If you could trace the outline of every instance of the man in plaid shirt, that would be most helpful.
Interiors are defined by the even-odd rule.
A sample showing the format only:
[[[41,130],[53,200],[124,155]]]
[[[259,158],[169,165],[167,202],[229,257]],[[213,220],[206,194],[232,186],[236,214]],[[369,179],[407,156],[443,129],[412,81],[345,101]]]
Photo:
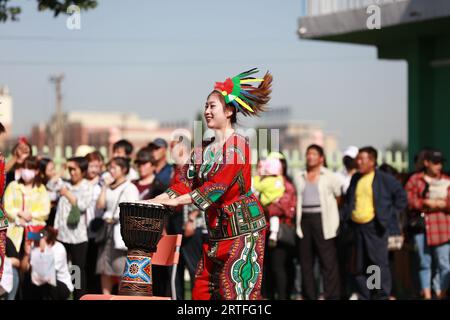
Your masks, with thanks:
[[[413,214],[424,214],[425,220],[425,235],[419,234],[414,237],[418,248],[421,266],[420,277],[424,298],[431,299],[431,290],[430,286],[431,278],[431,266],[432,256],[437,260],[437,269],[440,280],[440,288],[435,288],[436,295],[441,298],[445,298],[449,286],[450,278],[450,177],[442,173],[443,163],[445,160],[441,152],[436,150],[429,150],[426,155],[424,162],[425,170],[411,176],[406,185],[409,207]]]

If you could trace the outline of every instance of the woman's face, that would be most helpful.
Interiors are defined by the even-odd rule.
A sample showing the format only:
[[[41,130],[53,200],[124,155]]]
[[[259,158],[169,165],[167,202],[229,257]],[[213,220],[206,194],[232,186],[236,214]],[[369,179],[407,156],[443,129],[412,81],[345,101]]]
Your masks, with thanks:
[[[71,181],[72,184],[76,184],[82,180],[83,178],[83,174],[80,168],[76,162],[70,161],[67,164],[67,169],[68,169]]]
[[[121,178],[126,176],[125,169],[122,168],[113,161],[110,165],[109,167],[109,171],[114,180],[117,180]]]
[[[205,105],[204,116],[207,125],[209,129],[218,129],[225,128],[232,114],[231,108],[224,108],[224,106],[219,98],[219,93],[214,93],[209,96]]]
[[[92,160],[94,161],[89,162],[88,166],[87,177],[90,181],[91,180],[95,178],[100,175],[101,171],[102,164],[101,162],[97,160]]]
[[[45,175],[47,179],[49,179],[53,178],[56,174],[55,166],[53,162],[51,160],[47,165],[45,171]]]
[[[147,178],[148,177],[154,174],[154,169],[155,169],[151,162],[149,161],[150,162],[141,163],[137,164],[138,172],[141,179]]]

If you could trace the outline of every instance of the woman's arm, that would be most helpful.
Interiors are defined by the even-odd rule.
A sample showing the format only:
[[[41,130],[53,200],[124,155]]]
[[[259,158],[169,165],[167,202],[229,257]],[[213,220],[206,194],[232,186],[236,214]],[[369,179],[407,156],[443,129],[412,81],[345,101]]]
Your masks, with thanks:
[[[106,207],[106,193],[108,186],[104,185],[101,190],[99,197],[96,204],[96,208],[99,210],[104,210]]]
[[[182,205],[186,205],[191,204],[193,203],[192,196],[191,198],[190,194],[184,194],[186,195],[179,196],[175,198],[171,198],[163,199],[159,200],[157,203],[168,206],[175,207]],[[152,200],[151,200],[152,202],[154,201]]]
[[[24,245],[24,254],[21,260],[20,264],[20,268],[21,272],[25,273],[29,271],[30,267],[30,263],[31,247],[31,242],[30,244],[27,240]]]

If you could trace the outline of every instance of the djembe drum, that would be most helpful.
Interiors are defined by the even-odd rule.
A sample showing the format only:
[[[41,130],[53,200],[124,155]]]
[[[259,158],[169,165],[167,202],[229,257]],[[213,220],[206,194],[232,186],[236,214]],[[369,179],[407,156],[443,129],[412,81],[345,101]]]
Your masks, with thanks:
[[[153,296],[152,266],[152,257],[157,248],[158,243],[161,238],[163,229],[167,218],[171,212],[167,208],[162,205],[143,202],[124,202],[119,204],[120,210],[120,229],[123,240],[128,249],[125,268],[121,280],[119,290],[119,295],[149,296]]]

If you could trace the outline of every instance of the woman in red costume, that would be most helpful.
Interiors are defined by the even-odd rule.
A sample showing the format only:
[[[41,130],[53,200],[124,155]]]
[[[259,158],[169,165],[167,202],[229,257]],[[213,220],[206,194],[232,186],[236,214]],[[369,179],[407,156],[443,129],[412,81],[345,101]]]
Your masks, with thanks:
[[[4,261],[5,257],[6,245],[6,235],[8,224],[7,218],[2,205],[0,203],[0,281],[2,277]],[[2,202],[5,185],[5,160],[2,154],[0,152],[0,202]],[[0,135],[6,131],[4,127],[0,122]]]
[[[208,127],[214,131],[215,137],[212,141],[193,151],[189,163],[183,166],[170,188],[162,195],[148,201],[174,207],[194,203],[199,209],[204,210],[209,234],[209,241],[203,245],[203,256],[198,266],[192,296],[194,300],[222,299],[233,300],[253,300],[260,299],[266,224],[262,206],[251,190],[251,172],[250,147],[246,138],[236,133],[234,128],[238,111],[247,116],[255,116],[262,112],[270,99],[272,76],[267,72],[263,78],[252,77],[258,70],[252,69],[222,83],[216,83],[214,90],[209,94],[205,105],[204,116]],[[257,87],[251,83],[260,83]]]

